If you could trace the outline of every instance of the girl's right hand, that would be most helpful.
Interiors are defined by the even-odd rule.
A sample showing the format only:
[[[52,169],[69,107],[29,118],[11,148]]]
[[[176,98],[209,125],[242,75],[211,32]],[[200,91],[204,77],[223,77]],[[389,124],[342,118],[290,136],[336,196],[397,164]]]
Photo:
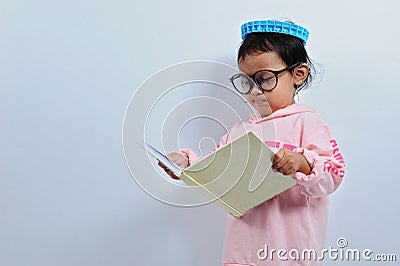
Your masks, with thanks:
[[[168,159],[183,169],[187,168],[189,165],[189,159],[185,156],[183,154],[176,152],[174,152],[166,155]],[[158,162],[158,164],[161,168],[165,169],[164,170],[171,178],[180,180],[179,179],[179,177],[178,177],[170,170],[163,164],[160,162]]]

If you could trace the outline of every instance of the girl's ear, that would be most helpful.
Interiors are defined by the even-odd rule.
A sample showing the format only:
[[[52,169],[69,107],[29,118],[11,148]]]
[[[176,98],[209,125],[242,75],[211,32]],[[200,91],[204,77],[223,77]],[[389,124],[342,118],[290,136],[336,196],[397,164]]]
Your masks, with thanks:
[[[302,64],[296,67],[295,68],[293,73],[294,81],[295,85],[299,86],[307,79],[309,72],[309,68],[307,64],[306,63],[302,63]]]

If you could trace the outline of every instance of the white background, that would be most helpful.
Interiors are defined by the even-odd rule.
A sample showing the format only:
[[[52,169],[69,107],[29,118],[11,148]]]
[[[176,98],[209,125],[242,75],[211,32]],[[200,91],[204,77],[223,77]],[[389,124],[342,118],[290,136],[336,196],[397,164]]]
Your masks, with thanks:
[[[233,65],[240,42],[240,25],[248,20],[270,18],[288,17],[311,30],[307,46],[310,56],[324,67],[324,77],[318,86],[300,94],[300,101],[316,109],[332,128],[347,163],[347,173],[341,187],[332,195],[327,244],[335,247],[337,237],[346,237],[351,248],[370,248],[376,253],[396,253],[399,260],[399,172],[398,168],[399,134],[399,52],[400,30],[397,11],[399,7],[398,1],[210,1],[142,1],[15,1],[0,2],[0,265],[14,266],[31,265],[219,265],[222,249],[224,213],[212,204],[197,208],[178,208],[157,201],[140,189],[131,176],[125,163],[121,138],[124,113],[131,96],[142,82],[161,69],[183,61],[200,59],[221,61]],[[326,265],[339,265],[343,263],[326,261]]]

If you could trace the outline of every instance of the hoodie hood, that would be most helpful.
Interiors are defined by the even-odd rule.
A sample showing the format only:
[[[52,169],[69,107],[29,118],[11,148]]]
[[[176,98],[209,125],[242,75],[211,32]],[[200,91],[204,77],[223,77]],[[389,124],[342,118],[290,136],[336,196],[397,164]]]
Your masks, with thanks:
[[[293,115],[297,115],[303,113],[315,113],[315,110],[312,109],[304,105],[294,103],[284,108],[278,110],[272,113],[268,116],[263,118],[258,115],[253,114],[248,118],[248,122],[251,123],[256,124],[268,121],[273,119],[277,119]]]

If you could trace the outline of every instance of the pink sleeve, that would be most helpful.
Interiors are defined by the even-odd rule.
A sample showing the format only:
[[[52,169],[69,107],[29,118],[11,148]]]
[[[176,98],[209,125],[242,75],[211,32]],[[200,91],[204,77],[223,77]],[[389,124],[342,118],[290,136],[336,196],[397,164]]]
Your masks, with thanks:
[[[191,164],[199,159],[198,155],[193,151],[190,149],[180,149],[180,153],[181,153],[189,159],[189,165],[191,165]]]
[[[340,152],[337,142],[332,136],[331,131],[327,125],[318,117],[309,121],[304,121],[301,148],[297,148],[293,151],[303,154],[312,168],[311,172],[308,176],[300,172],[295,173],[293,176],[302,187],[302,193],[312,197],[320,197],[328,195],[334,192],[340,184],[344,176],[345,163],[343,157]]]

